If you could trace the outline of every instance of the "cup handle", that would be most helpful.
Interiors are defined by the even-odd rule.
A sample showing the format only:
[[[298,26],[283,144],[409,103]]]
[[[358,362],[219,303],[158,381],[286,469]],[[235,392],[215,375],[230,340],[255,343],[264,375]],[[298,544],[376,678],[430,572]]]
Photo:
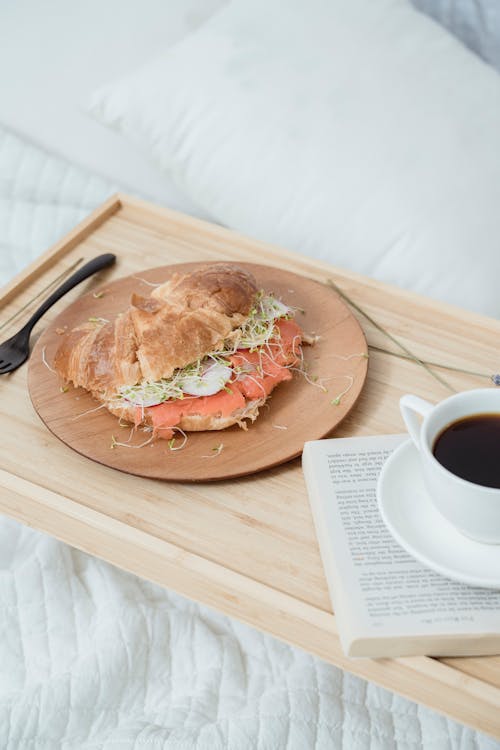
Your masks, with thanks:
[[[417,416],[426,417],[434,407],[434,405],[417,396],[408,394],[400,398],[400,408],[402,416],[408,431],[416,447],[420,450],[420,439],[421,423]]]

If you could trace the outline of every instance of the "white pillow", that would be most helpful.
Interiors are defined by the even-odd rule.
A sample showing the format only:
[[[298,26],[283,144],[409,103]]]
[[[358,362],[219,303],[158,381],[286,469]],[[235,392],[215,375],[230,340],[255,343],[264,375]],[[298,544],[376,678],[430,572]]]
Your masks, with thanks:
[[[273,241],[351,269],[483,312],[500,316],[500,77],[436,24],[401,0],[235,0],[172,50],[125,80],[95,93],[90,109],[98,118],[148,147],[155,160],[185,188],[193,199],[221,222],[264,240]]]

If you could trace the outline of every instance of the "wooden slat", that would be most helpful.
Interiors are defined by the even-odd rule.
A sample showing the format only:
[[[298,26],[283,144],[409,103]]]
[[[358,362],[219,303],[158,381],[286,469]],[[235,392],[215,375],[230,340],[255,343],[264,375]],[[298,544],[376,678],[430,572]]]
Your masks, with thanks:
[[[177,485],[127,476],[87,461],[54,439],[37,419],[26,397],[25,367],[1,382],[0,401],[4,439],[0,444],[0,509],[17,519],[146,578],[161,583],[309,651],[337,665],[500,738],[500,675],[498,657],[436,660],[423,657],[393,660],[349,660],[340,652],[299,461],[261,475],[214,485]],[[4,320],[74,260],[107,251],[116,252],[120,261],[105,277],[111,279],[164,263],[217,259],[245,260],[281,266],[322,281],[332,274],[337,284],[420,356],[486,372],[500,371],[499,323],[329,266],[239,235],[221,227],[124,196],[115,196],[9,285],[0,300]],[[372,353],[367,384],[357,407],[339,428],[337,435],[360,435],[403,431],[397,403],[402,392],[412,391],[434,401],[447,395],[445,389],[414,364],[379,353]],[[456,390],[486,385],[488,380],[456,373],[444,374]],[[388,346],[383,336],[361,320],[370,344]],[[58,304],[60,310],[80,289]],[[51,320],[58,309],[46,315]]]

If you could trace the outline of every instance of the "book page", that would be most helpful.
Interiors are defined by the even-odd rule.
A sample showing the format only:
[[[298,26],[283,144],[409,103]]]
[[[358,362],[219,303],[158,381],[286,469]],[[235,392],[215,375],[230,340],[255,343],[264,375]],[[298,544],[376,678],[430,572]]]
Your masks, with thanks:
[[[333,439],[311,444],[319,447],[318,453],[309,455],[308,476],[312,465],[316,475],[316,487],[323,509],[322,522],[326,523],[331,550],[329,561],[324,557],[325,566],[335,564],[338,573],[336,585],[343,590],[333,593],[338,607],[344,609],[352,636],[363,637],[392,634],[402,636],[448,633],[500,633],[500,591],[470,587],[446,578],[425,567],[402,549],[388,531],[379,513],[376,497],[376,482],[383,463],[398,445],[409,438],[406,434],[366,438]],[[322,551],[326,543],[323,535]]]

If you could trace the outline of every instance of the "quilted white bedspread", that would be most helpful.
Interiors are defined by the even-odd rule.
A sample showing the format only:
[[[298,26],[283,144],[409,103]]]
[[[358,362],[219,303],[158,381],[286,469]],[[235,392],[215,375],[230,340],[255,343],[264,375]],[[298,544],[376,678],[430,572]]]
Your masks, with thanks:
[[[5,750],[155,750],[179,749],[188,750],[325,750],[329,749],[432,750],[499,750],[497,742],[339,670],[263,634],[126,573],[4,517],[0,521],[0,749]],[[43,152],[0,128],[0,281],[6,280],[114,190],[112,185]]]

